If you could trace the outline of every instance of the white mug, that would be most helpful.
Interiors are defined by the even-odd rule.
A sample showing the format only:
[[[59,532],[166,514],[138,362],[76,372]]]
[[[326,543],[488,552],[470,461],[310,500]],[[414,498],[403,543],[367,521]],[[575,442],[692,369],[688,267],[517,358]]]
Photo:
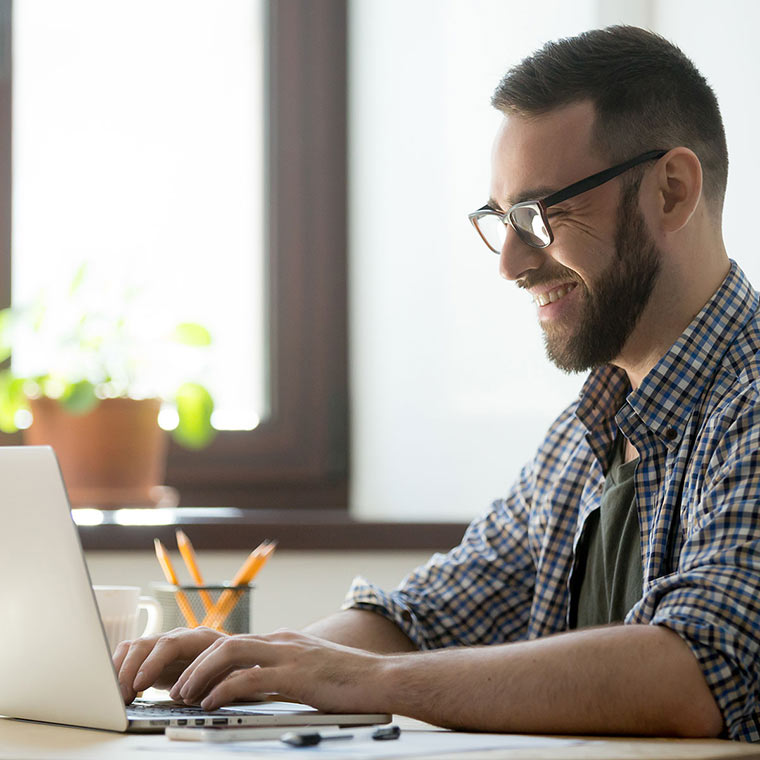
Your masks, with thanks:
[[[112,654],[121,641],[155,633],[161,630],[162,620],[162,611],[157,601],[150,596],[140,596],[140,588],[135,586],[117,586],[95,585],[93,587],[103,625]],[[146,621],[142,630],[138,634],[138,621],[140,610],[146,610]]]

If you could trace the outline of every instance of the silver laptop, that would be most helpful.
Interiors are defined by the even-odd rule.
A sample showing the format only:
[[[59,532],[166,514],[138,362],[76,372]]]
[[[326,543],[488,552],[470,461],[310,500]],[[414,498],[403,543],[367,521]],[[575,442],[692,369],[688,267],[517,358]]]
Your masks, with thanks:
[[[168,702],[151,703],[141,701],[128,709],[124,706],[76,528],[72,520],[65,488],[54,452],[50,447],[0,447],[0,716],[116,731],[162,732],[167,726],[255,725],[259,726],[364,725],[390,722],[390,714],[331,714],[319,712],[308,706],[282,702],[264,702],[236,705],[209,713]]]

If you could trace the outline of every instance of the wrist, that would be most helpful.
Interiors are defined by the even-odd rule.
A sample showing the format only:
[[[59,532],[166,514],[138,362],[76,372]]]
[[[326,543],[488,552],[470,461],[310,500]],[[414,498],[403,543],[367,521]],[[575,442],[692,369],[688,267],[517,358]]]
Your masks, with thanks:
[[[374,655],[374,659],[372,679],[367,681],[372,684],[376,693],[376,701],[378,709],[382,712],[397,714],[410,715],[413,711],[412,703],[410,699],[411,685],[413,678],[413,668],[418,656],[411,654],[388,654],[384,655]]]

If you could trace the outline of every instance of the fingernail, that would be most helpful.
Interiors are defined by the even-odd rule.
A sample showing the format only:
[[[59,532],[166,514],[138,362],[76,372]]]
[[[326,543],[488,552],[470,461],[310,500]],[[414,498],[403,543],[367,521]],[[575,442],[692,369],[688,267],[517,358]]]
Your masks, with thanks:
[[[127,704],[131,699],[131,692],[125,684],[121,684],[120,687],[123,699]]]
[[[133,684],[136,691],[143,689],[148,684],[143,684],[145,677],[144,671],[140,670],[137,674],[134,680]]]

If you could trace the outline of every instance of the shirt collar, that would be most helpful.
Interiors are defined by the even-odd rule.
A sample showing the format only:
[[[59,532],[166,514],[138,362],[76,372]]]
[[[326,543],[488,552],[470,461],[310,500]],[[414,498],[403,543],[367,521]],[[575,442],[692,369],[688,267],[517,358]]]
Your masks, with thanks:
[[[638,389],[632,393],[624,370],[611,365],[604,365],[592,371],[583,387],[576,414],[589,432],[589,442],[600,460],[604,460],[616,428],[615,417],[620,411],[618,422],[621,426],[634,415],[669,447],[677,446],[683,432],[685,423],[730,346],[758,308],[758,296],[738,265],[732,261],[729,273],[718,289],[674,344],[647,375]]]

